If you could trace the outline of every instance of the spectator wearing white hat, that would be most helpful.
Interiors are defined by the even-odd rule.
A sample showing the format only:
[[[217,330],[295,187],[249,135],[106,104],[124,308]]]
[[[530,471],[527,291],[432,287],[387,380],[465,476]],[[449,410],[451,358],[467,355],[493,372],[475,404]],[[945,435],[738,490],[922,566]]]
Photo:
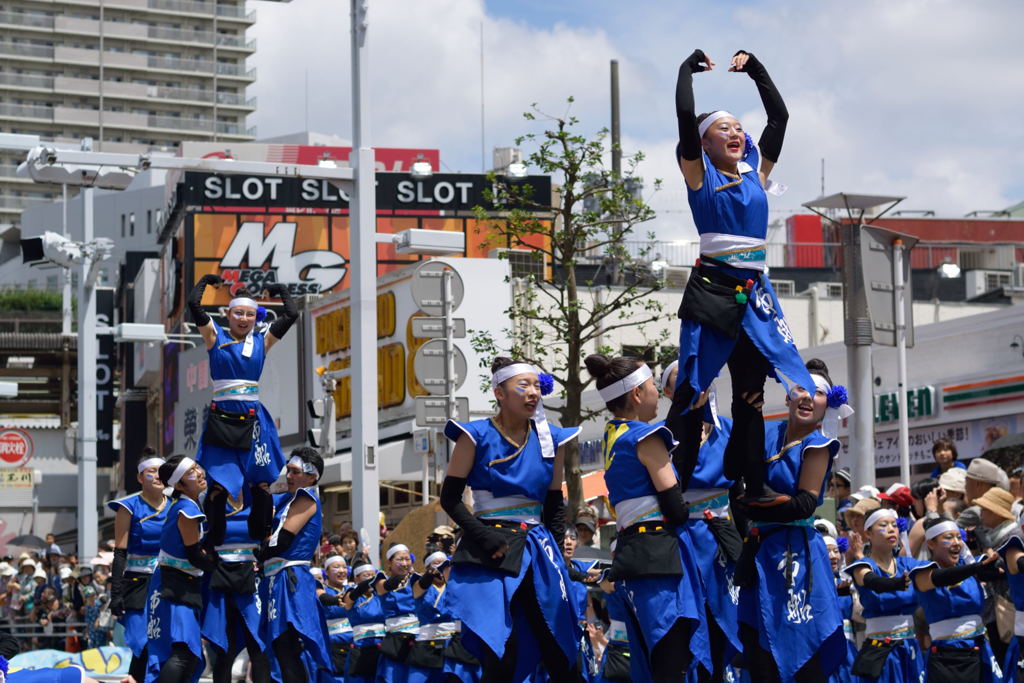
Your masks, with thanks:
[[[987,491],[993,487],[1009,490],[1009,479],[1005,472],[996,464],[981,457],[972,459],[965,474],[965,494],[966,502],[971,505]]]

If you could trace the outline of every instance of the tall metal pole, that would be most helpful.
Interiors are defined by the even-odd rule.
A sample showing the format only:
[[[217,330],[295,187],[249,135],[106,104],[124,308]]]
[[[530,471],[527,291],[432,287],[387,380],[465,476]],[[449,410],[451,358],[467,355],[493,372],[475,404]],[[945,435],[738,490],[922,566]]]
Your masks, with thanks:
[[[67,336],[71,334],[72,303],[71,282],[71,268],[61,268],[62,290],[62,335]],[[69,239],[68,216],[68,200],[67,185],[62,185],[62,236]]]
[[[96,421],[96,361],[98,354],[98,345],[96,335],[96,305],[94,284],[90,278],[90,271],[94,261],[93,255],[83,259],[79,273],[78,292],[78,350],[77,354],[78,382],[78,556],[84,560],[98,549]],[[83,212],[83,230],[82,243],[87,244],[93,240],[93,188],[83,188],[81,193]]]
[[[900,481],[907,486],[910,482],[909,440],[906,349],[905,288],[903,277],[903,240],[897,239],[892,242],[893,255],[894,311],[895,334],[897,353],[897,400],[899,424]]]
[[[619,89],[619,73],[617,60],[610,60],[611,72],[610,76],[611,80],[610,88],[611,92],[611,138],[612,148],[611,152],[612,168],[613,172],[617,177],[621,175],[621,155],[620,114]]]
[[[376,449],[378,445],[378,419],[376,271],[376,220],[374,154],[370,144],[368,87],[369,83],[367,33],[368,0],[351,0],[351,38],[353,149],[350,161],[355,173],[355,189],[350,206],[351,315],[353,323],[351,366],[353,523],[370,549],[370,558],[375,562],[379,557],[379,481],[376,466]]]
[[[851,404],[857,409],[850,419],[849,450],[853,459],[853,477],[856,487],[873,484],[875,480],[872,368],[872,331],[863,278],[860,242],[861,238],[861,225],[857,224],[841,225],[843,262],[844,341],[847,347],[847,365]]]

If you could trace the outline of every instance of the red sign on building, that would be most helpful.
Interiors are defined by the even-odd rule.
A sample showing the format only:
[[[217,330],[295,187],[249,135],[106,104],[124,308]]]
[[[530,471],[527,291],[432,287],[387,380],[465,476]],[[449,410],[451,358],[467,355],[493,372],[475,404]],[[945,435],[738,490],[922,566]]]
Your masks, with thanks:
[[[0,467],[20,467],[29,461],[33,453],[33,442],[28,433],[20,429],[12,428],[0,429]]]

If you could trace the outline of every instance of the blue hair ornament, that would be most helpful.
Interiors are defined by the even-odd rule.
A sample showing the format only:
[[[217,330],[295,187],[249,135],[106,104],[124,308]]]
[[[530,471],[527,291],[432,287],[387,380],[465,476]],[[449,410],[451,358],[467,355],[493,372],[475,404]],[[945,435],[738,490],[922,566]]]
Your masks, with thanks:
[[[6,675],[9,671],[9,665],[8,660],[4,657],[0,655],[0,674]]]
[[[962,542],[966,544],[968,540],[967,531],[962,528],[958,531],[960,531],[960,535]]]
[[[755,147],[754,142],[749,134],[745,132],[744,135],[745,139],[744,158],[746,158],[753,151]]]
[[[847,553],[849,546],[849,541],[847,537],[840,537],[836,539],[837,547],[841,553]]]
[[[259,323],[263,322],[266,318],[267,314],[267,309],[262,306],[257,306],[256,317],[256,322]]]
[[[897,521],[897,526],[900,532],[907,532],[910,526],[909,520],[904,517],[898,517],[896,521]]]
[[[542,396],[546,396],[552,393],[554,389],[554,379],[552,375],[547,373],[539,373],[538,377],[540,384],[541,392]]]
[[[416,556],[412,553],[410,551],[410,559],[411,563],[415,563],[416,559]]]
[[[844,385],[836,385],[830,389],[827,395],[827,405],[831,408],[837,408],[848,403],[848,394]]]

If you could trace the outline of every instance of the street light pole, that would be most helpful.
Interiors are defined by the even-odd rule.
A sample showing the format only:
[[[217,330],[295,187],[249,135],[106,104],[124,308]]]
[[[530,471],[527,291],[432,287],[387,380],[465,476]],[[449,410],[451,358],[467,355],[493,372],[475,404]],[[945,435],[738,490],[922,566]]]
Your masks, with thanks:
[[[98,345],[96,335],[96,311],[95,288],[91,278],[91,270],[96,260],[94,255],[86,255],[81,262],[78,285],[78,347],[77,352],[78,386],[78,490],[78,555],[84,563],[98,548],[96,421],[96,360],[98,353]],[[81,190],[83,217],[82,244],[87,245],[93,240],[93,188],[85,187]]]
[[[904,242],[900,239],[895,239],[892,244],[892,264],[894,288],[894,305],[895,333],[897,353],[897,393],[899,424],[900,481],[906,485],[910,484],[910,470],[907,381],[906,336],[905,304],[906,288],[903,277]]]
[[[371,560],[379,559],[379,479],[376,467],[376,448],[378,444],[378,421],[376,262],[375,158],[370,143],[368,90],[369,84],[367,34],[368,0],[351,0],[351,44],[353,147],[350,165],[354,170],[355,191],[350,207],[350,254],[351,272],[350,301],[353,332],[351,337],[352,473],[353,524],[368,547]]]

